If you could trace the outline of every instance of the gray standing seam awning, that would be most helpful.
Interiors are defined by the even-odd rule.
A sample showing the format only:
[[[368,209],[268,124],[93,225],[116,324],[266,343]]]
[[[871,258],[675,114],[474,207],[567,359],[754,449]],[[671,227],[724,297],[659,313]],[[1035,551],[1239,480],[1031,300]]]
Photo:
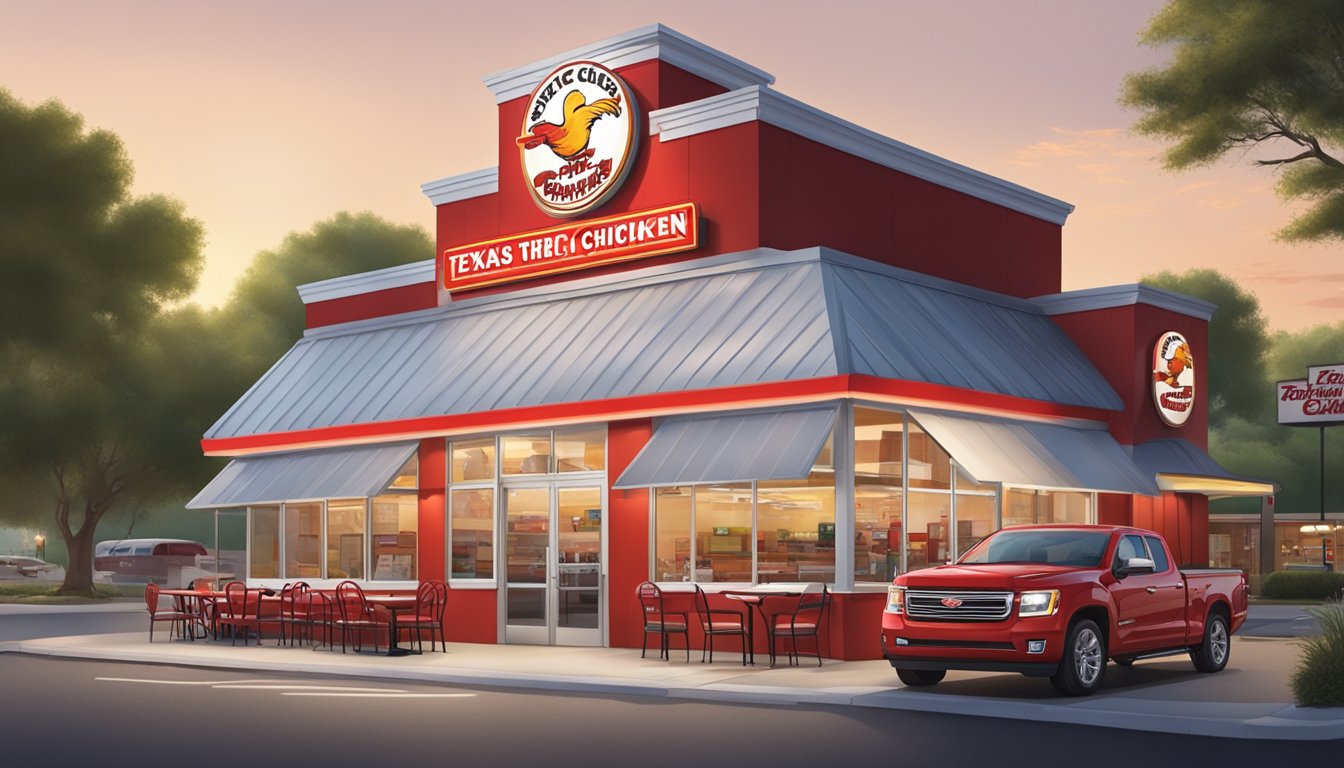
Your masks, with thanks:
[[[834,427],[837,409],[834,404],[816,408],[668,417],[657,428],[652,437],[613,486],[618,489],[723,482],[802,478],[808,475]]]
[[[1011,485],[1053,489],[1067,489],[1151,495],[1161,495],[1154,476],[1138,467],[1125,449],[1103,428],[1093,428],[909,409],[910,415],[953,459],[979,482],[999,482]]]
[[[285,453],[238,458],[232,461],[186,506],[190,509],[216,508],[332,498],[361,498],[375,496],[386,488],[417,449],[416,441]]]

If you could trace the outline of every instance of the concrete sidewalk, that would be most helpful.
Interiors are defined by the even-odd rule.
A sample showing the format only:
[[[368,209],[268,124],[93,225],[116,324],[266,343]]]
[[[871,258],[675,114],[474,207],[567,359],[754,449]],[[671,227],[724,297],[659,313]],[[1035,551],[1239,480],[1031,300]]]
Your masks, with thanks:
[[[1292,640],[1235,637],[1228,669],[1213,675],[1197,674],[1184,656],[1140,662],[1129,669],[1110,664],[1102,692],[1082,699],[1059,698],[1046,680],[1003,674],[951,672],[943,683],[928,689],[905,689],[885,661],[841,662],[827,660],[822,666],[770,667],[759,656],[757,666],[744,668],[734,652],[720,652],[713,664],[701,664],[696,650],[687,664],[684,653],[675,648],[670,661],[640,657],[639,650],[621,649],[450,644],[447,651],[397,658],[302,648],[277,648],[272,640],[256,645],[231,647],[228,642],[165,640],[158,633],[152,646],[144,632],[44,638],[0,643],[0,650],[61,657],[250,670],[275,673],[292,672],[407,680],[473,687],[516,688],[778,705],[821,704],[934,712],[1236,738],[1292,740],[1344,740],[1344,708],[1312,709],[1295,707],[1287,684],[1299,654]],[[0,615],[33,613],[35,607],[0,606]],[[54,606],[45,610],[70,611],[80,608]]]

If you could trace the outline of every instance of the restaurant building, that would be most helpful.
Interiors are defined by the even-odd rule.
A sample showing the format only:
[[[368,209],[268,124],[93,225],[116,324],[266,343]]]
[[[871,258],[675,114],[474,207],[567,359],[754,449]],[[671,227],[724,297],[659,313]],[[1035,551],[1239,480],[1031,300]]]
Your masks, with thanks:
[[[1164,533],[1183,563],[1208,563],[1208,496],[1266,493],[1266,484],[1230,475],[1206,454],[1207,302],[1138,284],[1061,293],[1061,230],[1073,206],[874,133],[776,92],[770,74],[656,24],[484,78],[498,104],[498,165],[423,185],[437,216],[437,258],[299,287],[308,318],[305,334],[204,436],[204,451],[234,459],[190,504],[195,509],[247,509],[248,581],[269,586],[300,578],[318,586],[351,577],[379,588],[412,589],[420,578],[447,580],[450,641],[639,647],[643,626],[634,591],[642,581],[697,582],[709,591],[774,582],[823,582],[833,593],[822,651],[835,659],[875,658],[885,586],[897,572],[945,563],[1002,525],[1054,521],[1136,524]]]

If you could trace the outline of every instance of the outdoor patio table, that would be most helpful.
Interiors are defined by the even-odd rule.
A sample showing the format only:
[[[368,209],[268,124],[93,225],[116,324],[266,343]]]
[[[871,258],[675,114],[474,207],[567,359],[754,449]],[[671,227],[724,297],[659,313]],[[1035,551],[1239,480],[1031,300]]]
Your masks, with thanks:
[[[417,601],[415,596],[405,595],[377,595],[365,594],[365,601],[376,606],[380,606],[388,610],[390,618],[389,627],[389,643],[387,655],[392,656],[403,656],[420,652],[398,646],[398,613],[412,611],[416,608]]]
[[[747,606],[749,615],[747,626],[748,642],[748,654],[749,662],[754,665],[754,636],[755,616],[759,613],[763,621],[768,620],[761,608],[764,599],[771,596],[782,597],[797,597],[803,594],[801,589],[786,588],[776,585],[764,585],[753,588],[725,591],[721,593],[727,598],[739,601]],[[770,632],[767,626],[767,637]]]

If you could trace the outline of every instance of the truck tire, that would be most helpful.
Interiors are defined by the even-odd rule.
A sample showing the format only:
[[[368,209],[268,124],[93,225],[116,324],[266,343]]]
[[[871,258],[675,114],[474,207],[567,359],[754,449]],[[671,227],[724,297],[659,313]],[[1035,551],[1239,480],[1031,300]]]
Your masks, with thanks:
[[[1050,679],[1056,691],[1067,696],[1079,696],[1090,695],[1100,688],[1105,673],[1107,656],[1106,639],[1095,622],[1089,619],[1079,619],[1069,626],[1063,654],[1058,670]]]
[[[935,685],[945,677],[946,672],[942,670],[920,670],[897,668],[896,673],[903,684],[914,687]]]
[[[1230,655],[1230,635],[1226,617],[1219,611],[1214,610],[1206,621],[1202,644],[1191,649],[1190,653],[1191,659],[1197,671],[1207,673],[1218,672],[1226,666]]]

